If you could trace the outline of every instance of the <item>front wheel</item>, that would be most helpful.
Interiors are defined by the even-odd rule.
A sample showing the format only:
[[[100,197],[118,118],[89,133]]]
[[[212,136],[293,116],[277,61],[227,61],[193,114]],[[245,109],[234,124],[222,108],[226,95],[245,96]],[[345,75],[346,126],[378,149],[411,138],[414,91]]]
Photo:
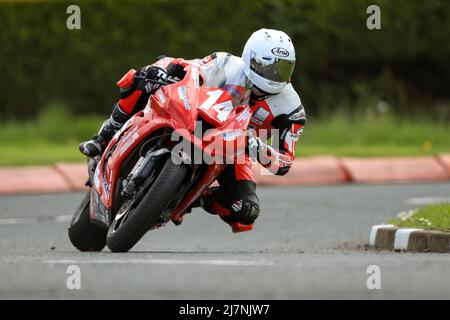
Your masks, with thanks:
[[[170,156],[165,162],[163,168],[158,172],[154,172],[157,176],[154,182],[144,196],[141,201],[136,201],[133,198],[125,202],[118,211],[109,228],[106,240],[108,248],[114,252],[128,252],[146,233],[158,220],[163,212],[170,203],[179,188],[183,182],[187,172],[187,167],[182,164],[174,164]]]
[[[69,238],[74,247],[81,251],[100,251],[106,246],[106,240],[107,230],[91,223],[89,208],[91,191],[89,191],[83,199],[81,204],[74,214],[71,221],[68,231]]]

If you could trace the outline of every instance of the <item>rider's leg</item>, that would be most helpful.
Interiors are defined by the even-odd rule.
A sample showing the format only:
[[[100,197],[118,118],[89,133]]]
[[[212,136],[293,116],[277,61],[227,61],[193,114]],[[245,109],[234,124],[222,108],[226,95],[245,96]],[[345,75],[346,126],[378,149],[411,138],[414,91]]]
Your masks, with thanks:
[[[102,153],[104,149],[115,134],[131,116],[125,112],[121,108],[117,102],[110,117],[103,124],[100,129],[99,133],[90,140],[85,142],[82,142],[79,146],[79,151],[86,155],[90,157],[94,157]]]
[[[258,198],[256,194],[256,185],[253,173],[251,167],[251,160],[248,158],[244,164],[236,164],[227,166],[218,179],[220,187],[215,189],[209,194],[203,197],[201,202],[202,206],[207,212],[219,215],[225,221],[229,223],[236,222],[244,224],[252,224],[258,216],[260,211]]]
[[[92,140],[87,141],[80,144],[79,148],[82,153],[90,157],[93,157],[101,154],[113,136],[131,116],[144,109],[151,94],[164,84],[172,83],[178,81],[184,77],[185,73],[182,65],[170,62],[167,72],[162,68],[154,66],[146,66],[137,71],[131,69],[117,84],[120,88],[120,99],[114,108],[111,117],[104,122],[97,136],[94,136]]]
[[[148,100],[150,93],[146,91],[145,86],[146,83],[145,78],[147,68],[143,68],[137,72],[132,69],[122,77],[117,84],[120,89],[120,99],[114,106],[112,113],[109,119],[104,122],[97,136],[94,136],[92,140],[82,142],[79,146],[79,150],[84,154],[90,157],[96,156],[102,153],[109,142],[114,135],[132,115],[143,109]]]

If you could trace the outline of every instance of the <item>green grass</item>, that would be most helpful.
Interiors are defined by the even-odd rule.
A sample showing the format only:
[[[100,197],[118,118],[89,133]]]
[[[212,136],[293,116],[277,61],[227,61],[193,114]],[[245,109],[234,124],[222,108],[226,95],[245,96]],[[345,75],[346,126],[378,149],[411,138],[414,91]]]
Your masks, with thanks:
[[[298,148],[298,154],[307,156],[321,154],[333,154],[339,156],[355,156],[360,157],[383,156],[409,156],[432,155],[450,152],[450,123],[443,121],[435,121],[427,119],[401,119],[388,114],[382,114],[370,113],[349,115],[341,112],[326,118],[317,119],[309,118]]]
[[[54,106],[40,114],[37,118],[32,121],[22,122],[8,122],[0,125],[0,166],[40,165],[49,164],[61,161],[66,162],[75,162],[84,161],[85,157],[78,151],[78,142],[91,138],[98,130],[104,119],[98,116],[88,116],[76,117],[71,115],[60,107]]]
[[[428,119],[403,119],[397,118],[387,113],[380,113],[368,112],[350,115],[344,112],[338,112],[319,119],[309,117],[304,133],[297,147],[297,157],[321,155],[351,156],[360,157],[385,156],[409,156],[432,155],[443,153],[450,153],[450,124],[446,122],[433,121]],[[8,122],[0,124],[0,166],[21,165],[34,165],[49,164],[61,161],[71,162],[84,160],[77,147],[79,142],[90,138],[96,133],[103,120],[107,117],[91,116],[72,116],[60,106],[53,105],[32,121],[22,122]]]
[[[418,211],[411,211],[410,214],[402,214],[398,217],[391,220],[387,223],[403,227],[419,228],[424,229],[445,231],[450,233],[450,203],[443,203],[441,204],[432,205],[416,210]]]
[[[87,159],[78,150],[78,143],[74,140],[73,143],[62,144],[38,143],[32,146],[8,145],[2,148],[0,152],[0,166],[18,166],[41,165],[46,165],[53,164],[57,162],[81,162]]]

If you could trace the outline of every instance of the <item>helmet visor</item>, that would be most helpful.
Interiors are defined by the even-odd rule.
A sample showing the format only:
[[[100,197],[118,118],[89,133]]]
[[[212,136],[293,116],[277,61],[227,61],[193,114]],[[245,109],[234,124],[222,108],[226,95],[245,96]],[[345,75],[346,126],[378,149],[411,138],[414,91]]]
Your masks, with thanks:
[[[291,61],[283,59],[272,57],[263,56],[259,54],[252,51],[250,58],[250,69],[260,76],[268,80],[276,82],[289,82],[295,66],[295,61]]]

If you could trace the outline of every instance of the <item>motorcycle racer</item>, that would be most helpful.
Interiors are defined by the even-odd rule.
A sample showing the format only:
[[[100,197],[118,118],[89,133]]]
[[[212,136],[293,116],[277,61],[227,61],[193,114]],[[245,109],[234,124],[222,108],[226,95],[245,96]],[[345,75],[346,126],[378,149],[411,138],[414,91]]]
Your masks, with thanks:
[[[250,100],[249,102],[252,114],[249,129],[250,133],[248,141],[249,153],[242,164],[238,163],[228,165],[217,179],[220,187],[211,189],[192,207],[200,206],[210,213],[219,215],[227,223],[237,222],[248,225],[252,224],[259,215],[260,209],[252,167],[252,157],[276,175],[285,175],[293,164],[296,143],[301,135],[306,121],[305,112],[299,96],[290,82],[295,63],[295,50],[291,40],[284,32],[270,29],[260,29],[252,34],[245,45],[241,58],[222,52],[214,53],[202,59],[193,60],[203,65],[215,64],[225,69],[232,63],[242,64],[242,70],[248,79],[251,86]],[[132,68],[117,83],[120,89],[120,98],[113,108],[112,114],[103,124],[97,136],[79,146],[80,151],[87,156],[94,157],[101,154],[113,136],[131,116],[145,108],[149,97],[162,86],[179,81],[184,77],[185,60],[180,58],[158,57],[157,61],[136,71]],[[275,128],[277,135],[272,137],[278,145],[276,149],[265,143]]]

